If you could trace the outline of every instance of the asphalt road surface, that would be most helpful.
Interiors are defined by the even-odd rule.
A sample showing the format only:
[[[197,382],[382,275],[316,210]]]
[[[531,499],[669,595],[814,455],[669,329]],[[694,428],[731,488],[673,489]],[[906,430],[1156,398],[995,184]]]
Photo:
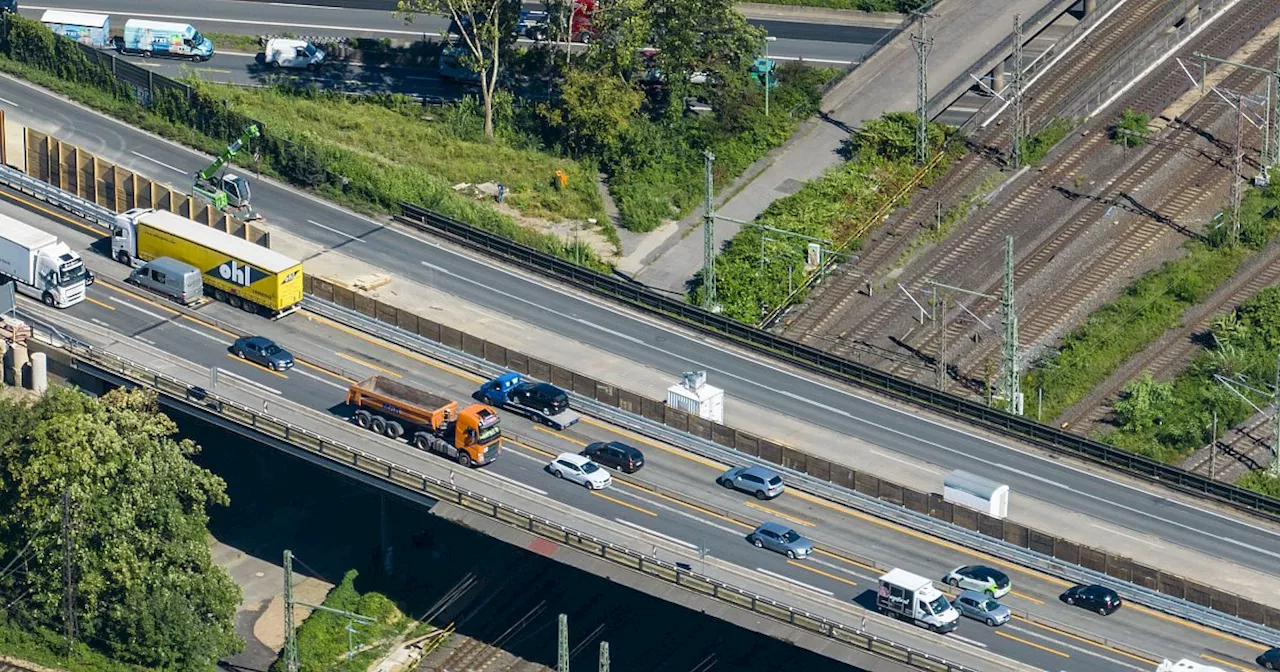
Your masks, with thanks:
[[[957,566],[982,562],[1005,567],[1015,587],[1002,601],[1060,625],[1062,631],[1019,618],[997,629],[966,619],[957,632],[936,639],[944,658],[948,644],[975,647],[1044,668],[1074,672],[1103,672],[1152,669],[1158,661],[1138,658],[1117,648],[1127,646],[1165,656],[1213,656],[1247,663],[1263,649],[1130,605],[1108,618],[1062,604],[1057,598],[1067,584],[893,526],[793,490],[767,503],[714,485],[725,466],[587,419],[564,432],[553,432],[510,413],[502,413],[507,442],[502,458],[482,470],[510,484],[593,514],[634,535],[636,548],[643,548],[645,537],[656,536],[689,548],[705,547],[707,554],[768,580],[783,581],[794,590],[794,601],[834,598],[872,608],[878,571],[850,554],[938,579]],[[270,397],[284,397],[318,412],[348,418],[352,410],[342,404],[348,383],[376,373],[464,401],[479,387],[479,378],[443,365],[425,366],[421,358],[304,312],[273,323],[212,301],[197,308],[210,322],[179,317],[164,298],[119,282],[129,271],[103,253],[105,237],[90,226],[64,215],[52,218],[19,209],[22,199],[6,192],[0,210],[54,233],[80,252],[101,281],[90,288],[88,300],[65,311],[44,308],[34,301],[23,301],[20,308],[53,322],[67,315],[97,324],[249,385]],[[612,488],[597,493],[551,476],[544,467],[558,452],[577,452],[590,441],[625,441],[645,450],[646,466],[633,477],[618,475]],[[757,523],[769,520],[792,527],[818,544],[819,553],[797,561],[752,546],[744,539],[753,527],[715,512],[728,511]],[[234,357],[228,350],[236,332],[265,334],[293,351],[300,364],[286,372],[274,372]],[[374,438],[384,457],[402,463],[401,454],[415,455],[402,441]],[[628,478],[688,497],[676,500],[628,483]],[[1102,635],[1115,646],[1095,644],[1071,633]]]
[[[190,22],[202,31],[248,34],[278,34],[355,36],[413,40],[441,36],[449,22],[440,16],[421,16],[408,25],[393,16],[394,3],[380,3],[377,9],[336,6],[231,0],[167,0],[163,3],[141,2],[137,0],[56,0],[52,2],[21,3],[20,11],[27,16],[37,17],[48,9],[109,13],[113,27],[122,28],[128,17]],[[770,47],[770,55],[781,59],[792,60],[801,58],[825,65],[842,66],[859,59],[888,32],[885,28],[818,24],[771,20],[753,20],[778,39]]]
[[[704,370],[727,389],[730,396],[952,470],[977,471],[1027,496],[1265,572],[1280,575],[1280,534],[1249,521],[1190,505],[1030,451],[1026,451],[880,403],[871,397],[781,368],[766,360],[739,353],[712,339],[690,336],[670,325],[496,266],[492,261],[462,254],[417,237],[410,238],[382,224],[266,179],[254,183],[255,206],[273,225],[324,246],[342,246],[346,254],[469,301],[495,308],[514,318],[676,377],[681,371]],[[7,79],[0,101],[10,119],[41,129],[137,173],[170,183],[188,179],[210,159],[39,90]]]

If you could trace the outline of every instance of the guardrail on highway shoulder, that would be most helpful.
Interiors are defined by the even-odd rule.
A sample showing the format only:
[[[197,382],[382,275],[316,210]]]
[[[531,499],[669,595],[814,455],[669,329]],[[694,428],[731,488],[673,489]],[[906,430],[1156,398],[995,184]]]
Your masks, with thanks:
[[[430,498],[448,502],[582,552],[774,620],[794,625],[811,633],[930,672],[976,672],[972,669],[771,599],[579,531],[389,461],[240,404],[120,356],[63,336],[65,349],[72,354],[75,368],[87,365],[131,383],[153,389],[175,401],[257,431],[266,436]]]
[[[412,204],[402,203],[403,214],[396,221],[446,238],[464,246],[498,258],[535,273],[680,324],[712,336],[727,339],[758,354],[783,361],[837,380],[878,392],[925,409],[1021,440],[1051,451],[1113,468],[1147,481],[1212,498],[1246,512],[1280,521],[1280,500],[1218,481],[1020,416],[910,381],[710,312],[683,301],[654,291],[641,284],[599,273]]]
[[[739,464],[761,458],[786,474],[789,482],[824,498],[901,525],[1078,584],[1096,583],[1114,588],[1128,600],[1206,626],[1261,642],[1280,641],[1280,615],[1278,609],[1122,559],[1124,564],[1112,565],[1109,554],[942,501],[936,494],[919,493],[784,447],[767,456],[762,440],[751,436],[752,455],[735,448],[745,435],[611,386],[605,388],[589,378],[548,365],[540,373],[532,358],[458,331],[446,338],[443,325],[425,325],[422,319],[352,292],[352,306],[346,307],[309,295],[304,298],[305,309],[409,349],[487,378],[511,368],[569,389],[572,406],[588,414],[643,435],[675,445],[701,456],[726,464]],[[691,433],[695,419],[708,429],[703,436]],[[1005,535],[1020,529],[1019,543],[1007,542]],[[439,335],[437,341],[418,332],[424,328]],[[628,412],[627,405],[644,407],[644,412]],[[965,511],[967,527],[955,524]],[[867,493],[866,482],[872,478],[877,485]],[[650,405],[663,409],[661,414],[650,413]],[[716,428],[728,430],[732,436],[720,436]],[[938,514],[950,511],[952,519],[940,518]],[[668,414],[684,419],[686,423],[672,421]],[[1123,570],[1122,577],[1109,573],[1114,569]],[[1154,587],[1135,582],[1151,581]],[[628,405],[627,399],[643,401]]]

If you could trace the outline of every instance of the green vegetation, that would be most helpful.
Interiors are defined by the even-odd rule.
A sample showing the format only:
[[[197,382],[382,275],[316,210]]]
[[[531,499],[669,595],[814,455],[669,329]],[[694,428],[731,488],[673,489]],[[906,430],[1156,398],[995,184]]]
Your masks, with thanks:
[[[870,12],[887,12],[908,13],[925,5],[930,0],[768,0],[764,4],[803,6],[863,11]]]
[[[349,638],[347,627],[352,621],[338,614],[319,610],[312,612],[297,630],[298,653],[301,672],[364,672],[389,652],[392,646],[432,630],[431,626],[406,618],[389,598],[377,592],[360,593],[354,586],[358,573],[351,569],[321,604],[329,608],[351,612],[374,619],[373,623],[354,623],[355,633]],[[284,662],[279,658],[270,668],[271,672],[285,672]],[[358,653],[348,660],[349,642],[355,646]]]
[[[1129,148],[1139,147],[1146,143],[1151,131],[1149,126],[1150,114],[1136,112],[1131,108],[1126,108],[1111,130],[1110,136],[1113,143]]]
[[[203,32],[204,36],[211,40],[215,46],[215,50],[222,53],[231,52],[236,52],[252,54],[262,53],[262,46],[259,36],[216,32]]]
[[[807,184],[798,192],[771,204],[758,221],[763,225],[829,241],[840,247],[905,187],[919,169],[914,163],[915,115],[910,113],[888,113],[881,119],[868,122],[851,139],[853,159]],[[717,297],[725,315],[751,324],[759,321],[763,314],[783,304],[793,289],[805,281],[806,241],[748,226],[736,235],[717,259]],[[951,131],[935,124],[930,129],[932,147],[958,153],[962,143],[946,143]],[[936,165],[929,177],[939,175],[947,169],[953,154]],[[701,301],[702,286],[698,285],[689,297],[694,303]]]
[[[1044,391],[1044,417],[1052,418],[1080,400],[1129,357],[1142,351],[1170,328],[1177,326],[1186,310],[1202,300],[1234,273],[1248,256],[1265,245],[1280,227],[1277,209],[1280,204],[1280,185],[1273,184],[1265,189],[1248,191],[1242,201],[1240,245],[1231,245],[1225,238],[1226,224],[1212,229],[1207,240],[1187,242],[1187,254],[1139,277],[1118,297],[1089,316],[1083,324],[1065,337],[1058,351],[1032,370],[1024,379],[1023,389],[1031,391],[1042,387]],[[1158,446],[1158,441],[1141,450],[1147,455],[1179,455],[1185,446],[1174,449]],[[1126,447],[1136,447],[1143,442],[1114,433],[1108,440]]]
[[[1237,483],[1238,486],[1251,490],[1270,497],[1280,498],[1280,478],[1271,476],[1265,471],[1260,470],[1258,471],[1253,471],[1243,476]]]
[[[918,250],[926,245],[946,240],[957,225],[964,220],[979,200],[988,196],[999,184],[1004,177],[1003,173],[993,173],[984,179],[983,183],[972,192],[968,194],[958,203],[947,209],[942,215],[940,220],[916,236],[908,247],[901,255],[896,264],[903,267]],[[983,207],[984,203],[976,207]]]
[[[1030,138],[1022,149],[1022,165],[1031,166],[1037,164],[1045,158],[1051,149],[1064,139],[1074,126],[1073,120],[1056,117]]]
[[[176,426],[158,410],[154,392],[116,390],[98,399],[66,388],[55,388],[35,403],[0,399],[0,559],[6,567],[21,567],[23,571],[0,574],[0,598],[7,606],[0,619],[0,648],[31,660],[57,659],[56,665],[93,672],[113,672],[135,666],[171,670],[211,670],[222,657],[236,653],[243,644],[235,634],[233,618],[242,594],[225,571],[213,564],[208,544],[206,506],[227,504],[224,482],[189,459],[200,449],[188,440],[175,440]],[[69,524],[76,592],[76,617],[81,641],[68,660],[54,653],[67,647],[60,636],[64,621],[64,524]]]

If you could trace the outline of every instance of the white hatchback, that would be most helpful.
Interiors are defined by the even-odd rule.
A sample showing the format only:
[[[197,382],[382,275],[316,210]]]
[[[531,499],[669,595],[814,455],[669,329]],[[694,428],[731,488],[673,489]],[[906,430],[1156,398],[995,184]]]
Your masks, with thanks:
[[[559,455],[548,464],[548,468],[553,475],[582,485],[592,490],[599,490],[609,487],[613,481],[606,470],[602,468],[590,459],[574,453],[565,452]]]

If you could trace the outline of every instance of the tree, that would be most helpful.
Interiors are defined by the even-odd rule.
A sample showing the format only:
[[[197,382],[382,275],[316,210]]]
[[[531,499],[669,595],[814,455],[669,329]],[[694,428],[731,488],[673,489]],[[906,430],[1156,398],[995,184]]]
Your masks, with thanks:
[[[618,146],[620,136],[627,128],[643,101],[643,93],[618,78],[605,74],[574,69],[569,71],[561,87],[559,99],[555,106],[543,105],[539,107],[539,112],[551,127],[559,132],[570,152],[576,155],[587,153],[607,153]]]
[[[690,77],[697,72],[712,73],[712,81],[722,81],[745,71],[750,63],[763,48],[764,34],[762,30],[749,24],[732,0],[659,0],[651,4],[652,45],[658,49],[655,59],[656,65],[665,76],[672,95],[669,99],[672,110],[682,110],[684,97],[691,89]]]
[[[1174,398],[1172,384],[1168,382],[1155,381],[1150,373],[1146,373],[1142,378],[1131,382],[1125,388],[1123,398],[1115,402],[1114,407],[1119,425],[1128,431],[1140,433],[1150,431],[1163,422],[1170,405]]]
[[[225,571],[213,564],[207,541],[207,505],[228,503],[223,481],[189,460],[199,449],[191,440],[174,440],[175,424],[159,412],[153,392],[115,390],[99,399],[65,388],[52,390],[34,405],[0,403],[0,528],[0,557],[6,562],[20,558],[25,572],[4,574],[0,582],[0,596],[19,605],[10,612],[19,621],[35,627],[64,624],[64,560],[70,552],[74,580],[75,620],[81,637],[123,662],[174,670],[211,670],[219,659],[238,651],[242,644],[234,631],[234,615],[242,595]]]
[[[504,43],[513,36],[512,0],[398,0],[396,16],[410,24],[418,13],[448,14],[466,49],[462,62],[478,74],[484,110],[484,131],[487,139],[492,140],[494,136],[493,119],[493,107]]]

